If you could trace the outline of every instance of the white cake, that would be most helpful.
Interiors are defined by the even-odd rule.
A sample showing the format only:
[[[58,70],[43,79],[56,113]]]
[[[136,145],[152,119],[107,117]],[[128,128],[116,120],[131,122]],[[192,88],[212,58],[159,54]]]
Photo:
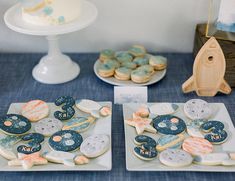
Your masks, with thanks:
[[[41,26],[58,25],[67,23],[73,21],[78,18],[81,12],[81,0],[21,0],[22,4],[22,17],[25,22],[35,25]]]

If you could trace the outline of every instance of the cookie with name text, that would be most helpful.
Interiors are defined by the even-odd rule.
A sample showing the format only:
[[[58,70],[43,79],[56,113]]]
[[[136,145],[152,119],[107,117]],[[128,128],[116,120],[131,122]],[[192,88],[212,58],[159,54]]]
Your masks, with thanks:
[[[188,153],[183,150],[179,149],[167,149],[160,153],[159,158],[160,162],[165,165],[171,167],[182,167],[191,165],[193,160],[192,156]]]
[[[109,136],[108,136],[104,134],[96,134],[88,137],[82,142],[80,149],[81,153],[85,155],[86,157],[90,158],[94,158],[99,156],[105,153],[110,147],[110,140]]]
[[[55,133],[50,137],[48,141],[50,146],[53,150],[60,151],[68,152],[73,151],[78,149],[83,141],[83,139],[81,135],[75,131],[71,130],[63,130]]]
[[[178,134],[180,135],[165,135],[159,138],[158,142],[157,140],[157,144],[156,148],[158,152],[159,151],[160,152],[169,148],[172,149],[176,149],[181,148],[182,142],[183,144],[184,136],[183,134]]]
[[[31,128],[31,124],[29,120],[25,117],[20,115],[14,114],[9,114],[0,118],[0,128],[5,134],[12,135],[22,135],[27,133]]]
[[[45,102],[41,100],[33,100],[25,104],[22,108],[22,115],[27,118],[32,122],[35,122],[40,120],[48,116],[49,114],[49,107],[46,102]]]
[[[156,141],[152,138],[148,136],[143,135],[139,135],[137,136],[136,136],[134,141],[137,146],[138,144],[138,146],[134,148],[134,154],[139,158],[143,160],[149,161],[154,159],[156,158],[158,153],[156,149]]]
[[[184,121],[180,118],[175,116],[169,115],[165,115],[163,116],[157,116],[157,117],[153,119],[153,125],[154,127],[159,133],[167,135],[169,134],[172,135],[176,135],[181,133],[185,131],[186,127],[186,125]]]

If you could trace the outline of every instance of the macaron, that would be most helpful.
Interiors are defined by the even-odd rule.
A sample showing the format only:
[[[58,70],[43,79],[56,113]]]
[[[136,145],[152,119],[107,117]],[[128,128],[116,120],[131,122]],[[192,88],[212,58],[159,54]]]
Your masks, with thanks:
[[[132,62],[133,58],[132,55],[127,52],[120,52],[116,54],[116,59],[117,59],[119,63],[130,62]]]
[[[106,60],[105,64],[109,65],[114,67],[115,69],[120,67],[120,63],[117,61],[113,59],[109,59],[111,60]]]
[[[136,57],[141,57],[145,55],[146,54],[146,50],[144,46],[138,45],[133,45],[128,51],[130,54]]]
[[[148,74],[153,75],[155,72],[153,66],[149,65],[145,65],[138,67],[137,70],[142,70],[147,72]]]
[[[136,83],[141,83],[139,84],[144,83],[145,83],[149,81],[151,79],[151,75],[147,72],[143,70],[134,70],[133,72],[132,70],[131,76],[131,80]]]
[[[167,65],[167,58],[166,58],[162,56],[151,56],[149,60],[149,64],[153,66],[155,70],[162,70],[166,69]]]
[[[130,80],[131,76],[131,74],[132,70],[128,68],[124,67],[121,67],[115,70],[115,74],[114,77],[119,80]]]
[[[137,66],[136,63],[132,62],[124,62],[120,64],[122,65],[120,66],[125,67],[131,69],[136,69]]]
[[[115,67],[109,64],[101,64],[98,68],[98,74],[102,77],[109,77],[113,76],[115,71]]]
[[[101,51],[100,54],[99,60],[102,62],[104,62],[108,59],[110,59],[114,58],[115,54],[115,52],[113,50],[109,49],[105,49]]]
[[[137,57],[132,61],[138,65],[136,66],[140,66],[147,65],[149,64],[149,58],[146,56],[142,57]]]

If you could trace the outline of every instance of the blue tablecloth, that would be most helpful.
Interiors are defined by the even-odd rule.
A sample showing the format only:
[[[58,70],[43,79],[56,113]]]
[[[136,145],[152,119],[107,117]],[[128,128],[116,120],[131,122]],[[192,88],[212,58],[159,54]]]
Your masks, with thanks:
[[[68,83],[60,85],[45,85],[35,81],[32,77],[31,72],[33,68],[41,57],[41,54],[0,54],[0,114],[5,115],[11,102],[24,102],[33,99],[42,99],[49,102],[55,100],[58,96],[65,95],[70,95],[76,98],[86,98],[98,101],[113,101],[113,86],[103,82],[96,77],[93,71],[93,65],[99,54],[71,54],[72,59],[79,63],[81,69],[81,73],[78,78]],[[231,180],[235,180],[235,173],[214,173],[192,172],[130,172],[126,171],[125,158],[124,133],[123,122],[122,107],[117,105],[113,106],[112,134],[113,166],[112,171],[108,172],[19,172],[0,172],[0,180],[34,181],[51,180],[74,180],[103,180],[107,181],[124,180],[149,180],[174,180],[172,181],[183,180],[192,181],[196,180],[205,181],[216,180],[220,181],[226,179],[227,181]],[[165,78],[157,84],[148,87],[149,102],[163,101],[174,102],[184,102],[192,98],[198,98],[194,92],[186,95],[182,93],[181,88],[182,83],[192,74],[193,59],[192,54],[164,54],[169,60],[169,64],[167,74]],[[235,117],[235,92],[228,96],[220,94],[213,98],[204,98],[209,102],[224,102],[233,120]]]

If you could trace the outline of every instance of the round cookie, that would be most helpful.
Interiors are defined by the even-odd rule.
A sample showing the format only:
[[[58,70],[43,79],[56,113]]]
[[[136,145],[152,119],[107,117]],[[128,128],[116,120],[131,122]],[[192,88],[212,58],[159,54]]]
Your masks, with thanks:
[[[112,77],[114,75],[115,67],[115,66],[108,64],[100,64],[98,68],[98,74],[102,77]]]
[[[50,136],[56,132],[61,130],[63,126],[62,122],[60,120],[52,118],[45,118],[36,123],[34,128],[36,133],[39,133],[45,136]]]
[[[85,131],[88,130],[91,125],[95,120],[95,118],[93,117],[87,117],[89,118],[83,117],[77,117],[75,118],[74,118],[66,122],[63,127],[62,130],[72,130],[77,132],[80,133]]]
[[[159,103],[161,104],[156,103],[156,104],[151,105],[149,108],[150,113],[153,115],[155,115],[155,117],[158,116],[172,114],[176,112],[179,107],[178,105],[170,103]]]
[[[138,66],[137,70],[144,71],[149,74],[152,75],[155,73],[154,68],[150,65],[143,65],[139,67]]]
[[[160,152],[169,148],[172,149],[174,149],[181,148],[182,142],[183,144],[184,136],[183,134],[178,134],[180,135],[167,135],[160,137],[157,143],[156,149]]]
[[[25,104],[22,108],[22,115],[31,121],[34,122],[38,121],[48,116],[49,112],[49,107],[46,102],[45,102],[41,100],[33,100]]]
[[[149,63],[149,59],[146,55],[145,57],[137,57],[132,61],[138,66],[148,65]]]
[[[227,132],[224,129],[224,124],[222,122],[213,120],[211,121],[205,122],[201,127],[202,130],[207,133],[204,137],[204,138],[213,144],[221,144],[225,142],[228,136]]]
[[[79,148],[83,140],[82,136],[78,133],[76,131],[68,130],[62,130],[64,131],[59,131],[55,133],[50,137],[48,141],[50,146],[53,150],[60,151],[68,152],[73,151]]]
[[[31,128],[31,124],[29,120],[23,116],[15,114],[9,114],[5,116],[0,118],[0,129],[5,133],[9,135],[22,135],[28,132]]]
[[[212,109],[211,109],[209,104],[205,101],[200,99],[192,99],[188,101],[187,101],[184,106],[184,111],[187,117],[193,120],[198,119],[207,119],[211,116],[212,112]]]
[[[184,150],[192,155],[196,156],[199,155],[207,154],[212,152],[213,150],[213,145],[207,140],[203,138],[200,138],[190,137],[186,139],[185,139],[182,145],[183,150]]]
[[[109,148],[110,144],[110,140],[109,136],[108,136],[104,134],[95,134],[97,135],[93,135],[86,138],[81,145],[80,149],[81,153],[85,155],[86,157],[90,158],[94,158],[99,156],[105,153]]]
[[[109,49],[105,49],[106,50],[102,50],[100,53],[100,55],[99,60],[102,62],[104,62],[108,59],[110,59],[114,58],[115,52],[113,50]]]
[[[134,154],[139,158],[147,161],[152,160],[157,157],[158,151],[157,153],[156,146],[156,141],[152,138],[148,136],[143,135],[140,135],[136,136],[134,141],[136,145],[140,145],[134,148]]]
[[[120,65],[123,67],[125,67],[133,70],[134,69],[138,66],[133,62],[124,62]]]
[[[156,117],[153,121],[153,125],[154,127],[159,133],[168,135],[168,134],[172,135],[176,135],[181,133],[185,131],[186,127],[186,125],[184,121],[180,118],[175,116],[169,115],[163,115],[165,116],[160,116]]]
[[[150,65],[154,67],[154,69],[158,71],[166,69],[167,65],[167,59],[165,57],[161,56],[151,56],[149,62]]]
[[[145,83],[149,81],[150,81],[151,77],[151,75],[147,72],[143,70],[134,70],[133,72],[132,70],[131,76],[131,80],[136,83],[141,83],[139,84],[144,83]]]
[[[119,80],[130,80],[131,76],[131,74],[132,70],[128,68],[124,67],[121,67],[115,70],[115,74],[114,77]]]
[[[191,155],[183,150],[179,149],[167,149],[160,153],[159,158],[160,162],[165,165],[171,167],[182,167],[190,165],[192,163],[193,159]]]
[[[87,113],[91,113],[93,111],[97,111],[101,109],[103,107],[100,104],[92,100],[86,99],[79,99],[77,100],[76,101],[76,107],[80,110]]]
[[[116,59],[117,59],[119,63],[124,64],[122,63],[132,62],[133,58],[132,55],[131,55],[127,52],[120,52],[116,54]]]
[[[120,67],[120,63],[118,61],[114,60],[107,60],[105,64],[115,68],[116,69]]]
[[[146,54],[146,50],[145,47],[144,47],[140,45],[133,45],[128,51],[130,54],[136,57],[141,57],[145,55]]]
[[[187,125],[187,132],[190,136],[195,137],[204,138],[204,136],[201,131],[201,129],[200,129],[202,125],[206,122],[206,120],[202,120],[201,119],[197,120],[194,120],[190,121]]]

